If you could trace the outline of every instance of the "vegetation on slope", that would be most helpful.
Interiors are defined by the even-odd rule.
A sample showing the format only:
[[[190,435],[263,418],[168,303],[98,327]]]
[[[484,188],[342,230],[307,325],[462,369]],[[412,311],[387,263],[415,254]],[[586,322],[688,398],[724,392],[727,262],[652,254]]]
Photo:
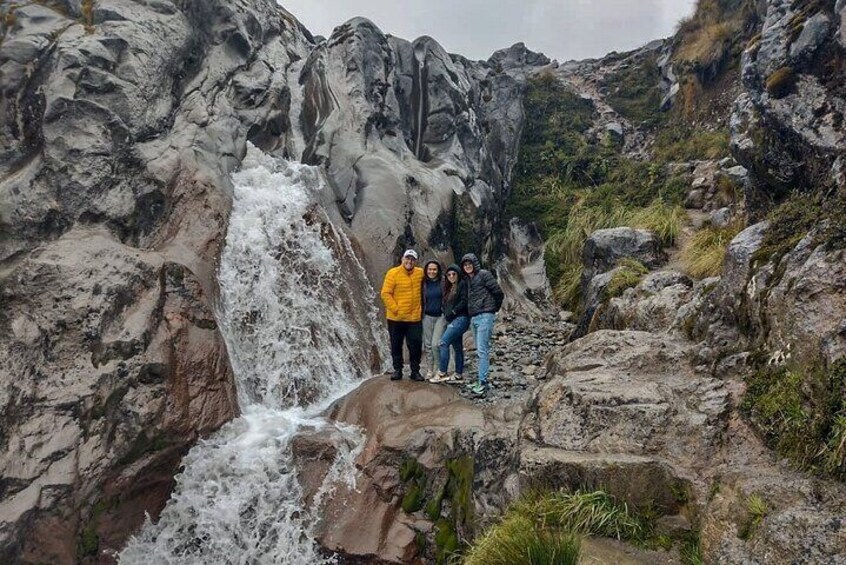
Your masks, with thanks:
[[[514,173],[512,194],[505,212],[510,216],[536,222],[548,245],[545,265],[557,299],[563,304],[575,308],[578,297],[578,282],[581,272],[581,250],[585,240],[594,230],[625,225],[656,230],[667,245],[672,244],[680,230],[684,213],[680,207],[687,184],[682,178],[670,176],[660,164],[636,161],[624,156],[610,138],[595,144],[584,135],[592,122],[594,111],[592,103],[577,96],[565,88],[550,74],[531,81],[526,99],[527,124],[524,129],[519,158]]]
[[[747,392],[743,402],[743,409],[769,446],[794,463],[798,468],[834,477],[842,480],[846,479],[846,358],[828,366],[807,366],[796,363],[778,367],[762,362],[758,370],[747,379]]]

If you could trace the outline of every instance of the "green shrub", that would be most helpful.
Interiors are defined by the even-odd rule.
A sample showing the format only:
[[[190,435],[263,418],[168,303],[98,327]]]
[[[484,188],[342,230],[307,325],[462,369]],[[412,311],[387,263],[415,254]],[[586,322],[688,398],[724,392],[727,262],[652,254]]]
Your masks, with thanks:
[[[846,479],[846,431],[846,359],[841,359],[828,367],[808,366],[774,367],[765,364],[747,378],[747,389],[742,406],[744,412],[763,437],[766,444],[791,461],[799,468],[835,477],[841,480]]]
[[[704,227],[696,232],[683,246],[680,257],[684,271],[692,277],[699,279],[719,275],[721,271],[727,248],[732,239],[740,232],[741,226],[738,224],[725,228]]]

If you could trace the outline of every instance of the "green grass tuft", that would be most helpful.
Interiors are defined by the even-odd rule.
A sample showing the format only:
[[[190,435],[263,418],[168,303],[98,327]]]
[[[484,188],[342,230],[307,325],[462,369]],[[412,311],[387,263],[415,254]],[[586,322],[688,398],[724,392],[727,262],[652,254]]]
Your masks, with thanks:
[[[686,242],[681,252],[681,262],[686,273],[694,278],[700,279],[715,276],[720,274],[728,245],[735,236],[739,233],[741,226],[736,225],[725,228],[704,227],[698,231]]]
[[[680,546],[680,554],[681,562],[685,565],[703,565],[704,561],[701,550],[700,537],[698,533],[690,533],[682,542]]]
[[[846,481],[846,363],[846,359],[841,359],[828,367],[806,366],[775,367],[767,365],[761,367],[747,379],[747,391],[742,404],[742,409],[770,447],[793,462],[799,468]]]
[[[748,539],[752,537],[768,513],[767,505],[761,496],[757,494],[750,494],[746,500],[746,519],[739,529],[738,536],[742,539]]]
[[[562,533],[546,527],[539,527],[537,523],[528,517],[518,514],[510,514],[500,523],[486,532],[473,546],[467,554],[464,565],[575,565],[579,563],[580,549],[580,540],[577,535],[570,533]]]
[[[649,271],[643,264],[636,260],[632,259],[623,259],[618,262],[617,268],[604,291],[604,300],[621,296],[626,289],[636,287]]]

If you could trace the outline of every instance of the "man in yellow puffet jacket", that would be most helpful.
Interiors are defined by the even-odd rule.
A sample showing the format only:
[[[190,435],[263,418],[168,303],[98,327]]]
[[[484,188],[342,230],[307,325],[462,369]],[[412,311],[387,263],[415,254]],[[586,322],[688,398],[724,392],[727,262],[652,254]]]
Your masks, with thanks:
[[[410,378],[415,381],[424,381],[419,371],[422,353],[422,290],[424,275],[423,270],[416,266],[418,256],[414,250],[409,249],[404,252],[400,265],[388,270],[385,276],[380,296],[384,302],[390,339],[391,353],[394,371],[390,380],[401,380],[403,375],[403,342],[408,346],[411,370]]]

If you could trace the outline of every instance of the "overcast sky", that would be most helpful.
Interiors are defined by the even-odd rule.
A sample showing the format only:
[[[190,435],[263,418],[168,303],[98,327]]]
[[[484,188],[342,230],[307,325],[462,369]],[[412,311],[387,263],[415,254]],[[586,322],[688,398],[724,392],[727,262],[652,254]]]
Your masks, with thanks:
[[[448,52],[461,54],[472,59],[486,59],[496,50],[523,41],[529,48],[561,61],[597,57],[612,51],[624,51],[638,47],[654,39],[671,36],[678,21],[692,12],[695,0],[529,0],[523,1],[471,0],[279,0],[280,4],[293,14],[315,35],[329,36],[333,28],[354,16],[365,16],[387,33],[410,40],[423,35],[433,36]]]

